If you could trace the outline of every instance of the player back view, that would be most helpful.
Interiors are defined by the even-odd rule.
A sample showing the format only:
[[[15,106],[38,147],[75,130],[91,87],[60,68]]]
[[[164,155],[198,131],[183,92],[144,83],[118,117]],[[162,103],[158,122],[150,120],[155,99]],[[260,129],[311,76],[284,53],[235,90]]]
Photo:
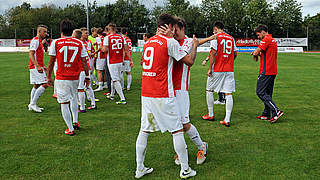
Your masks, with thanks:
[[[217,93],[221,92],[225,93],[226,103],[226,114],[224,120],[220,121],[220,124],[230,127],[230,118],[233,106],[233,102],[232,93],[235,92],[234,67],[234,60],[237,55],[235,43],[234,38],[228,34],[223,31],[224,27],[223,22],[216,22],[214,25],[214,31],[217,36],[217,39],[212,41],[210,46],[212,50],[211,52],[210,59],[208,74],[207,85],[207,91],[206,93],[208,109],[209,113],[201,117],[206,120],[214,120],[213,105],[214,101],[213,94],[213,90]]]

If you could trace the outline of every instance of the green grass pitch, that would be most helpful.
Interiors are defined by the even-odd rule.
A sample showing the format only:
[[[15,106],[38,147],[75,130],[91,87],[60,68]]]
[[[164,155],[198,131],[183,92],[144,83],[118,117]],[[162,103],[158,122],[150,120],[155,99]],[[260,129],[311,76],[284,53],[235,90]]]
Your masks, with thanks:
[[[188,147],[190,165],[197,171],[196,179],[320,179],[320,83],[319,79],[320,65],[320,54],[278,54],[278,67],[279,73],[276,79],[274,93],[274,101],[285,112],[284,116],[274,125],[254,118],[263,110],[263,104],[257,97],[255,92],[259,63],[254,62],[248,54],[239,54],[235,64],[236,91],[233,96],[234,102],[230,129],[219,125],[217,121],[211,122],[201,120],[201,115],[208,112],[205,97],[206,77],[207,67],[201,66],[202,60],[206,58],[207,53],[199,53],[191,71],[191,79],[190,92],[191,106],[190,113],[191,121],[197,128],[203,140],[209,143],[208,157],[204,165],[196,165],[197,147],[185,136]],[[27,53],[0,53],[0,75],[1,79],[0,94],[0,179],[134,179],[135,167],[135,142],[140,126],[140,117],[141,107],[140,96],[141,78],[140,53],[133,53],[134,64],[132,90],[125,93],[128,105],[116,105],[114,101],[106,100],[101,91],[95,94],[101,101],[97,103],[98,110],[79,115],[79,119],[82,129],[78,131],[76,136],[70,137],[63,134],[66,126],[62,118],[59,105],[52,96],[53,88],[48,88],[39,100],[38,105],[45,108],[44,113],[35,113],[27,110],[31,87],[29,83],[28,60]],[[154,172],[143,179],[178,179],[180,167],[176,166],[173,161],[174,151],[170,133],[162,134],[158,132],[149,136],[145,165],[154,168]],[[214,110],[218,121],[224,117],[225,109],[224,105],[216,105]],[[44,56],[47,65],[48,56]]]

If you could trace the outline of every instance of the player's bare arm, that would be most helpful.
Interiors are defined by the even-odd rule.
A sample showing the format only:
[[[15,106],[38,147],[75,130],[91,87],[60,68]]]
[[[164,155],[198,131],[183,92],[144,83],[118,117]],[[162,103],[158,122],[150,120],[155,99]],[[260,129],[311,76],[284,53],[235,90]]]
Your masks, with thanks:
[[[212,67],[215,62],[216,55],[217,51],[213,49],[210,51],[209,66],[209,67],[207,75],[210,76],[212,75]]]
[[[209,37],[199,40],[199,45],[201,45],[209,41],[214,40],[218,37],[214,34]]]
[[[192,66],[193,65],[196,58],[197,48],[199,46],[199,42],[197,38],[196,39],[195,35],[193,35],[193,39],[192,43],[193,45],[191,51],[191,53],[185,56],[181,59],[182,62],[189,66]]]
[[[36,67],[38,72],[41,73],[43,72],[42,66],[41,68],[38,63],[35,59],[34,57],[35,51],[31,50],[29,52],[29,56],[32,62],[35,66]]]
[[[56,56],[50,56],[50,57],[48,65],[48,85],[52,87],[53,85],[52,74],[54,66],[54,61],[55,63]]]
[[[103,53],[107,53],[108,51],[108,46],[104,45],[101,50]]]
[[[86,78],[85,76],[85,81],[86,87],[88,87],[90,83],[89,69],[88,66],[87,62],[86,57],[81,57],[81,61],[83,68],[85,72]]]
[[[124,45],[124,48],[126,56],[129,57],[130,63],[130,67],[133,67],[133,63],[132,58],[129,51],[129,46],[128,45]]]

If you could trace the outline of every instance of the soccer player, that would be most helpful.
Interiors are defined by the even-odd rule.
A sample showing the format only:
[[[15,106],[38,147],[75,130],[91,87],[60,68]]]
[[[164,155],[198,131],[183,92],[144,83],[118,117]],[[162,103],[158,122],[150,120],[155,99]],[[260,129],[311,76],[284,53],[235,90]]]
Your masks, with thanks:
[[[126,73],[127,77],[127,89],[129,92],[131,85],[132,81],[131,68],[133,67],[133,63],[132,59],[125,54],[124,58],[123,71]],[[121,34],[124,38],[127,43],[129,49],[130,57],[132,54],[132,44],[131,40],[127,35],[127,29],[123,28],[121,30]],[[121,73],[122,78],[123,80],[123,73]],[[122,80],[123,84],[124,84],[124,79],[123,82]]]
[[[232,93],[235,92],[234,67],[234,61],[237,55],[235,43],[234,38],[230,35],[224,32],[224,23],[217,21],[214,25],[214,33],[217,37],[217,40],[213,40],[210,45],[212,50],[210,56],[209,69],[207,74],[208,76],[207,82],[206,97],[208,108],[209,113],[201,117],[205,120],[214,120],[213,103],[214,103],[213,92],[219,93],[220,92],[225,93],[226,103],[226,112],[224,120],[220,121],[220,124],[230,127],[230,118],[233,106],[233,100]]]
[[[143,176],[152,172],[154,168],[148,168],[144,166],[144,162],[148,136],[152,132],[161,130],[162,133],[166,131],[172,133],[174,148],[179,157],[181,165],[180,176],[181,178],[185,178],[195,176],[196,172],[189,167],[188,160],[188,154],[184,137],[183,127],[176,101],[173,85],[173,81],[172,77],[173,73],[173,64],[174,60],[183,62],[188,65],[193,65],[196,55],[196,50],[198,45],[198,41],[194,36],[192,49],[189,55],[180,49],[179,43],[174,39],[172,37],[175,31],[176,18],[168,14],[163,14],[158,17],[157,26],[158,28],[167,24],[170,30],[166,35],[155,35],[146,42],[143,49],[143,62],[141,102],[142,103],[141,122],[141,128],[136,143],[136,158],[137,166],[135,178],[140,178]]]
[[[48,83],[52,85],[52,73],[55,59],[57,62],[58,66],[56,74],[57,74],[55,82],[56,87],[58,96],[57,100],[61,105],[61,110],[62,116],[68,127],[64,134],[72,136],[75,135],[74,129],[81,129],[78,120],[78,101],[77,88],[79,83],[80,65],[81,63],[86,74],[85,81],[87,87],[89,85],[90,81],[89,71],[86,58],[88,55],[86,50],[81,40],[71,37],[74,28],[71,21],[67,20],[63,20],[60,24],[60,29],[62,37],[53,41],[50,47],[49,55],[50,55],[49,65],[48,72]]]
[[[173,83],[175,91],[176,97],[176,101],[179,108],[180,116],[182,120],[183,125],[183,129],[198,148],[197,159],[197,164],[202,164],[206,160],[208,144],[202,141],[200,135],[195,126],[190,123],[189,112],[190,104],[189,95],[188,91],[190,83],[190,66],[189,66],[181,61],[174,61],[173,66]],[[185,33],[186,23],[184,19],[178,17],[178,21],[176,27],[175,39],[178,40],[182,50],[190,54],[192,49],[192,39],[186,37]],[[177,155],[175,157],[175,162],[178,166],[181,163]]]
[[[99,29],[98,32],[98,37],[96,37],[97,50],[97,54],[96,67],[98,79],[98,88],[94,90],[95,92],[100,91],[102,91],[104,87],[108,87],[107,83],[106,72],[106,53],[105,53],[101,51],[103,46],[104,36],[102,36],[103,29]],[[104,79],[105,81],[105,82],[103,81]]]
[[[263,120],[268,120],[272,123],[275,123],[284,113],[280,110],[278,108],[272,99],[274,83],[275,78],[277,74],[277,42],[273,39],[272,35],[268,33],[268,28],[264,25],[260,25],[256,28],[255,32],[258,37],[261,41],[258,47],[252,54],[255,61],[258,61],[258,56],[260,56],[260,68],[257,83],[256,93],[259,98],[264,102],[265,108],[261,115],[256,118]],[[272,112],[272,118],[270,117]]]
[[[118,104],[126,104],[125,96],[124,96],[121,85],[120,80],[120,74],[122,69],[123,57],[124,51],[127,55],[131,59],[126,41],[125,40],[121,35],[117,34],[116,33],[116,25],[112,23],[108,23],[108,29],[110,34],[104,38],[102,52],[107,53],[107,57],[109,69],[112,81],[111,86],[113,86],[113,88],[111,88],[111,95],[110,99],[114,98],[115,89],[116,91],[120,97],[120,101],[115,102]]]
[[[86,90],[85,82],[85,73],[83,68],[82,66],[80,67],[81,71],[79,77],[78,95],[80,104],[79,112],[83,113],[86,112],[85,107],[85,88],[87,96],[91,101],[91,106],[87,108],[90,110],[96,109],[95,99],[94,92],[90,84],[87,88]],[[92,53],[90,52],[94,51],[92,43],[88,40],[88,36],[89,34],[87,28],[82,28],[80,29],[82,34],[81,36],[81,40],[83,43],[86,50],[87,50],[88,56],[86,57],[89,64],[88,65],[89,72],[93,64],[90,64],[90,60],[92,57]]]
[[[30,43],[29,52],[29,64],[30,78],[30,82],[33,86],[30,96],[30,102],[27,108],[31,111],[39,112],[41,113],[43,109],[37,106],[37,102],[40,97],[44,92],[47,87],[48,87],[46,74],[45,71],[47,70],[43,63],[44,52],[44,48],[42,43],[42,39],[46,37],[47,33],[47,26],[43,25],[39,25],[37,28],[37,36],[32,39]]]
[[[226,100],[225,99],[225,94],[221,92],[219,92],[218,95],[219,96],[218,100],[214,101],[214,104],[223,104],[224,105]],[[205,66],[208,61],[209,61],[211,53],[212,50],[211,49],[208,56],[204,61],[203,59],[202,66]]]

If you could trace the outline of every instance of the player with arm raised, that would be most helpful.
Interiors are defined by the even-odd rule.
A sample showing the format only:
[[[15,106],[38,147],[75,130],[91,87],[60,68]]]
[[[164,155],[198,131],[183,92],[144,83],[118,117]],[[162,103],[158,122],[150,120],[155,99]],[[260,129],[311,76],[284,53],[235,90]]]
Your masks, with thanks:
[[[86,50],[81,40],[71,37],[74,28],[71,21],[67,20],[63,20],[60,24],[61,38],[54,40],[51,45],[49,53],[50,57],[48,71],[48,83],[52,85],[52,73],[55,59],[58,65],[56,76],[55,84],[57,89],[57,93],[58,97],[57,100],[61,105],[61,110],[62,116],[68,128],[64,133],[71,136],[75,135],[74,129],[79,129],[78,116],[78,99],[77,88],[79,83],[80,65],[82,65],[85,72],[85,83],[87,87],[89,85],[90,81],[89,71],[86,58],[88,55]]]
[[[179,43],[172,37],[175,31],[176,18],[168,14],[163,14],[158,17],[157,27],[159,28],[167,24],[170,30],[166,35],[161,34],[153,36],[145,44],[143,50],[143,60],[142,65],[143,69],[142,74],[142,84],[141,101],[142,105],[141,118],[141,128],[136,143],[136,158],[137,166],[135,178],[140,178],[145,175],[150,173],[154,170],[151,168],[146,168],[144,165],[145,154],[147,145],[147,140],[150,133],[161,130],[162,133],[168,131],[172,133],[174,148],[179,157],[181,165],[180,176],[182,178],[188,178],[196,175],[196,171],[192,170],[189,166],[188,161],[188,154],[183,131],[183,127],[176,100],[173,85],[173,65],[174,61],[181,61],[188,65],[193,65],[196,55],[196,51],[198,44],[198,40],[194,37],[193,47],[189,55],[185,52],[181,50]]]
[[[111,76],[112,82],[111,86],[115,87],[111,89],[111,99],[113,99],[115,91],[116,89],[116,91],[120,97],[120,101],[115,102],[118,104],[125,104],[127,103],[125,99],[125,97],[123,93],[120,81],[120,74],[122,70],[122,67],[124,52],[131,58],[127,44],[125,40],[121,35],[117,34],[116,33],[116,25],[112,23],[108,24],[109,35],[105,37],[103,44],[102,52],[107,53],[107,56],[110,74]]]
[[[210,45],[212,50],[210,56],[209,69],[207,74],[208,76],[207,83],[206,96],[208,108],[209,113],[201,117],[205,120],[214,120],[213,103],[214,103],[213,92],[219,93],[220,92],[225,93],[226,103],[226,114],[224,120],[220,121],[220,124],[230,127],[230,118],[233,106],[233,102],[232,93],[235,92],[234,67],[234,61],[237,55],[235,43],[234,38],[228,34],[224,32],[224,23],[217,21],[214,25],[214,32],[217,36],[217,40],[213,40]]]
[[[31,111],[32,110],[36,112],[42,112],[43,108],[38,107],[36,103],[41,95],[43,94],[45,90],[48,86],[47,82],[46,71],[47,70],[43,63],[44,52],[44,48],[42,43],[42,39],[46,37],[47,33],[47,26],[43,25],[39,25],[37,29],[37,36],[32,39],[30,44],[29,51],[29,64],[30,78],[30,82],[33,86],[30,97],[30,103],[27,108]]]

